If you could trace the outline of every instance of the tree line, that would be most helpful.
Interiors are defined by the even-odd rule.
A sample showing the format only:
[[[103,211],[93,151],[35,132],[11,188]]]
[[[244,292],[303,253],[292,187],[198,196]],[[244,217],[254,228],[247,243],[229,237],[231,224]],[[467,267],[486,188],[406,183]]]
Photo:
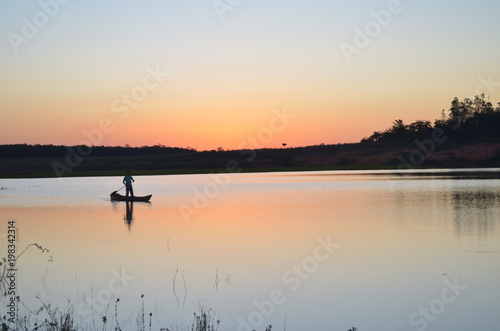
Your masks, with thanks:
[[[362,143],[367,142],[395,142],[403,144],[428,138],[434,129],[442,129],[447,136],[450,142],[462,143],[471,142],[489,141],[500,139],[500,102],[494,107],[492,103],[486,100],[484,94],[480,94],[473,99],[467,98],[461,100],[456,97],[452,100],[451,105],[448,111],[443,110],[441,118],[434,121],[420,120],[410,124],[406,124],[400,119],[395,120],[390,127],[383,131],[376,131],[370,136],[361,140]]]
[[[5,158],[39,157],[64,157],[68,154],[68,150],[71,149],[75,150],[80,147],[81,149],[89,150],[90,146],[73,146],[55,145],[49,144],[45,145],[35,144],[10,144],[8,145],[0,145],[0,157]],[[170,147],[159,144],[158,145],[137,147],[123,146],[91,146],[91,155],[96,157],[105,156],[138,156],[143,155],[166,154],[189,153],[197,151],[191,148],[186,148]]]

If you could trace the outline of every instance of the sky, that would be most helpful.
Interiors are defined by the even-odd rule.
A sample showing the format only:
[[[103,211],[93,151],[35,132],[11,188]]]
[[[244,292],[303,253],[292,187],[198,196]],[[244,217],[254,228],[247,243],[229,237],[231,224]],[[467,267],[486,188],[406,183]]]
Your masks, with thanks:
[[[500,45],[498,41],[500,2],[493,0],[465,1],[391,0],[387,1],[285,0],[172,0],[117,1],[40,0],[36,1],[0,1],[0,144],[79,144],[137,146],[161,144],[174,147],[190,147],[203,150],[221,147],[225,149],[296,146],[358,142],[373,132],[387,128],[397,118],[407,122],[438,119],[454,97],[465,98],[484,92],[494,104],[500,101]]]

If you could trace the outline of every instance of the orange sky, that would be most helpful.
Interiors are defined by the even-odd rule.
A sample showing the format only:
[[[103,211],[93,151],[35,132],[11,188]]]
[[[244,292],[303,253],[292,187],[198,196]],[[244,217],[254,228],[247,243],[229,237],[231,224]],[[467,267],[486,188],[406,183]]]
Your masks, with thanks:
[[[421,2],[401,1],[396,11],[384,1],[362,1],[353,5],[338,1],[318,1],[315,5],[291,4],[282,0],[275,3],[245,3],[223,13],[202,1],[136,4],[113,1],[104,5],[98,2],[71,3],[52,8],[52,18],[46,13],[47,21],[37,22],[46,10],[38,4],[2,3],[0,7],[0,32],[6,37],[1,44],[0,108],[2,113],[0,143],[77,144],[88,139],[84,132],[100,130],[102,135],[97,144],[137,146],[159,144],[200,149],[235,148],[268,129],[276,109],[284,109],[295,116],[283,129],[261,143],[267,147],[277,147],[284,143],[293,146],[355,142],[377,130],[384,130],[398,117],[409,123],[418,119],[435,120],[455,96],[462,98],[472,96],[478,91],[488,94],[494,102],[499,102],[500,71],[498,64],[500,47],[493,41],[500,25],[494,14],[500,5],[491,1],[469,4],[445,1],[439,5]],[[368,39],[367,45],[361,45],[359,31],[368,31],[369,26],[377,28]],[[108,120],[113,129],[101,130],[99,122]],[[357,53],[346,53],[345,44],[357,48]],[[35,34],[25,24],[40,24]]]

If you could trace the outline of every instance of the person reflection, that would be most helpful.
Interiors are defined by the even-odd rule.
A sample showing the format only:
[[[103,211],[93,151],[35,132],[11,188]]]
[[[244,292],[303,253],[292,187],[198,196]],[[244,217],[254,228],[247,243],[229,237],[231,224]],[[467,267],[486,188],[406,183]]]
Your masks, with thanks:
[[[133,201],[126,201],[126,213],[124,219],[128,227],[129,232],[131,229],[132,224],[133,220]]]

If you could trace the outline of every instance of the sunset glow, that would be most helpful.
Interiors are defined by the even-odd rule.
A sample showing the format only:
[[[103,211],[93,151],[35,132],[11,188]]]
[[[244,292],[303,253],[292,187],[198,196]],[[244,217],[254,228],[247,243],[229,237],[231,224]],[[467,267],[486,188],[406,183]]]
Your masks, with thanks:
[[[0,6],[0,60],[2,64],[0,103],[2,117],[0,144],[28,143],[73,145],[88,141],[97,145],[125,145],[136,146],[160,144],[178,147],[192,147],[200,150],[217,148],[234,149],[269,127],[275,111],[284,109],[295,117],[282,129],[258,144],[266,147],[299,146],[356,142],[376,131],[385,129],[398,117],[409,123],[420,119],[435,120],[455,96],[463,98],[484,92],[495,103],[500,101],[500,69],[498,65],[500,50],[495,31],[500,31],[500,22],[496,16],[500,9],[500,3],[489,0],[471,2],[446,0],[438,3],[418,1],[317,1],[313,2],[263,1],[203,1],[85,1],[40,0],[28,2],[3,2]],[[223,10],[217,3],[227,3]]]

